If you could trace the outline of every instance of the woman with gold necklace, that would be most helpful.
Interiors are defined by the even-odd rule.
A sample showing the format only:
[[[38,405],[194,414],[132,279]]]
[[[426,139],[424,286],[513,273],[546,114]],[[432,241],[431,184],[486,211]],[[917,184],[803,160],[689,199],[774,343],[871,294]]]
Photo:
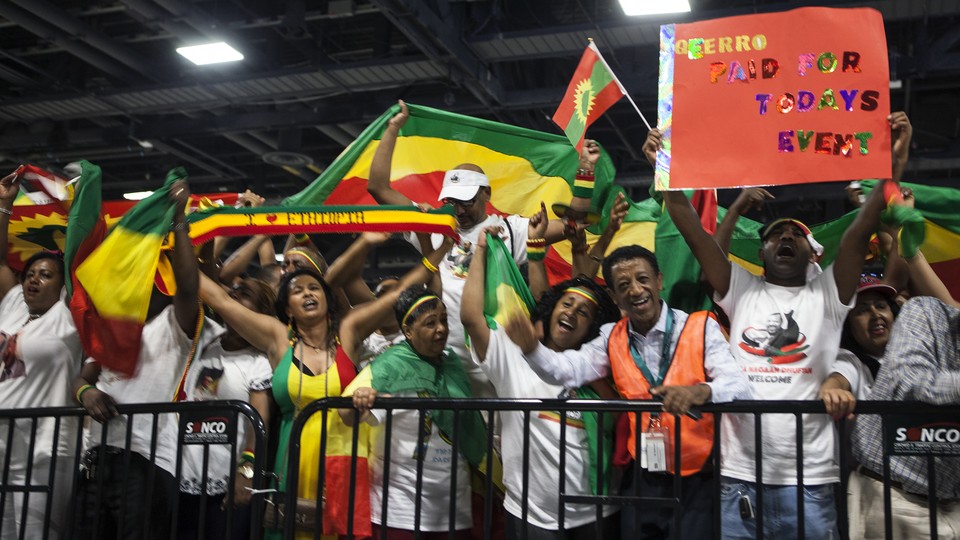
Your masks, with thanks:
[[[312,270],[302,268],[283,275],[279,286],[276,309],[278,319],[253,312],[232,299],[219,285],[204,277],[201,283],[201,298],[212,308],[250,344],[265,352],[274,369],[273,392],[282,414],[275,472],[279,475],[281,494],[286,487],[287,454],[293,421],[297,413],[314,400],[339,396],[358,372],[353,358],[358,358],[360,341],[377,327],[371,325],[351,326],[346,335],[340,335],[339,322],[343,312],[322,277]],[[325,487],[318,491],[318,467],[323,417],[319,413],[308,420],[301,434],[301,457],[299,461],[298,497],[323,501],[323,535],[346,535],[348,527],[350,468],[352,450],[352,431],[341,420],[334,408],[326,416],[327,435],[325,463]],[[425,258],[424,263],[404,276],[405,285],[425,282],[450,246],[449,242]],[[359,537],[370,535],[369,505],[363,496],[358,496],[353,511],[352,533]],[[357,495],[368,493],[367,467],[358,465],[355,479]],[[358,459],[366,459],[366,435],[361,432],[357,452]],[[312,537],[314,533],[302,531],[303,536]]]

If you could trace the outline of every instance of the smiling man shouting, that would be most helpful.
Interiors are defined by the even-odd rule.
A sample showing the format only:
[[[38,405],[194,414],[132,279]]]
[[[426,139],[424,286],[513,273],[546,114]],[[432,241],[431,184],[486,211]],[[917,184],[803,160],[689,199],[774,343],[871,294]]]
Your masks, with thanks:
[[[618,322],[606,324],[600,328],[600,335],[576,350],[557,350],[537,341],[532,323],[522,318],[512,319],[506,328],[507,334],[520,348],[531,368],[547,383],[574,388],[611,375],[617,391],[625,398],[639,400],[662,399],[666,413],[685,414],[693,407],[708,402],[720,402],[753,398],[748,382],[735,361],[720,326],[712,315],[704,310],[690,314],[669,307],[660,297],[663,279],[655,254],[636,244],[615,249],[603,262],[603,276],[623,316]],[[623,506],[621,513],[621,538],[713,538],[713,474],[711,456],[713,449],[713,419],[709,414],[698,420],[684,416],[677,424],[673,414],[630,413],[629,432],[625,439],[634,470],[623,475],[622,495],[643,497],[679,497],[683,511],[679,530],[673,529],[673,513],[651,505]],[[675,429],[681,430],[681,460],[679,467],[672,463]],[[680,493],[674,492],[674,476],[681,474]],[[640,449],[635,446],[638,437],[642,440]]]

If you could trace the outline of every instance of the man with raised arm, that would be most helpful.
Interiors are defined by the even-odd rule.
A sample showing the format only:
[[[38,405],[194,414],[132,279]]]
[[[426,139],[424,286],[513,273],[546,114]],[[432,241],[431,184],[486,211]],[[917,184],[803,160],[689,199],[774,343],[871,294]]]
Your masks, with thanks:
[[[715,239],[702,228],[700,220],[683,192],[665,191],[664,200],[671,217],[696,257],[715,292],[715,300],[731,319],[730,347],[760,400],[814,400],[837,355],[843,321],[852,306],[870,237],[877,228],[885,203],[882,186],[877,187],[843,236],[835,261],[820,273],[815,265],[818,244],[807,226],[795,219],[778,219],[760,231],[763,277],[754,276],[739,266],[731,264]],[[721,423],[722,531],[723,538],[752,538],[756,536],[756,491],[759,483],[763,490],[764,535],[797,536],[797,488],[798,484],[796,426],[793,415],[762,415],[762,476],[757,479],[754,416],[727,414]],[[834,484],[839,481],[836,445],[830,417],[822,415],[803,415],[803,485],[805,534],[812,539],[837,536]],[[898,112],[889,117],[894,143],[894,180],[900,179],[912,130],[905,114]],[[653,164],[662,134],[652,129],[644,145],[644,153]]]
[[[463,288],[478,237],[487,227],[500,227],[505,242],[517,264],[521,265],[527,262],[526,252],[528,219],[517,215],[501,216],[487,214],[487,205],[491,197],[490,181],[479,165],[464,163],[446,172],[438,201],[452,205],[455,209],[461,243],[453,248],[438,267],[443,287],[443,301],[450,313],[459,313]],[[388,123],[372,160],[367,190],[379,204],[408,206],[417,203],[433,204],[433,201],[414,201],[390,186],[391,162],[399,132],[410,116],[406,104],[400,101],[400,110]],[[493,388],[479,366],[469,360],[471,356],[465,344],[465,332],[457,316],[450,318],[448,344],[465,363],[474,396],[494,396]],[[596,142],[587,141],[580,163],[580,168],[592,174],[600,152]],[[544,235],[547,245],[561,240],[564,235],[564,224],[557,220],[551,220]],[[420,245],[415,233],[407,233],[406,240],[419,250]],[[441,243],[442,235],[434,234],[431,239],[435,247]]]

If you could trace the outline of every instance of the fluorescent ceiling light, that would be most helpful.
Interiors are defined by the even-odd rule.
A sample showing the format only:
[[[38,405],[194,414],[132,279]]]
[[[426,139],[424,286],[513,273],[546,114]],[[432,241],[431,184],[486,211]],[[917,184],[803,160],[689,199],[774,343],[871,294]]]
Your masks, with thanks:
[[[692,11],[689,0],[618,0],[625,14],[629,16],[650,15],[676,13],[684,13]]]
[[[217,42],[208,44],[177,48],[176,51],[183,56],[197,65],[203,65],[243,60],[244,56],[239,52],[224,42]]]
[[[139,191],[137,192],[132,192],[124,193],[123,196],[124,199],[136,201],[141,200],[153,194],[153,191]]]

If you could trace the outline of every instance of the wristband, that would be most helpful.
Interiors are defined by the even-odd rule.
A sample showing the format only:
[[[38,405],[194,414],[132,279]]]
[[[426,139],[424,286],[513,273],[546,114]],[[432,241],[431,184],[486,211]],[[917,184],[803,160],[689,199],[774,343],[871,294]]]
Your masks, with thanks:
[[[248,462],[252,464],[255,462],[255,455],[253,451],[249,450],[245,450],[241,452],[240,459],[241,462]]]
[[[546,253],[546,246],[542,246],[536,247],[528,244],[527,249],[527,257],[529,261],[539,262],[544,260]]]
[[[95,386],[91,384],[85,384],[78,389],[76,393],[76,399],[78,403],[82,405],[82,395],[87,391],[91,389],[95,388]]]
[[[12,210],[5,208],[0,207],[0,213],[6,214],[7,215],[12,216],[13,214]]]
[[[545,247],[546,243],[545,238],[528,238],[526,242],[528,247]]]
[[[423,257],[422,262],[423,265],[429,272],[433,273],[437,273],[438,271],[438,267],[437,267],[430,262],[426,257]]]
[[[308,235],[304,233],[295,236],[295,240],[299,243],[306,243],[310,241],[310,239]]]
[[[184,221],[172,223],[170,230],[177,232],[185,231],[189,232],[190,227],[188,222]]]
[[[572,192],[573,196],[586,199],[591,199],[593,194],[595,179],[593,171],[586,171],[583,169],[579,169],[576,175]]]

